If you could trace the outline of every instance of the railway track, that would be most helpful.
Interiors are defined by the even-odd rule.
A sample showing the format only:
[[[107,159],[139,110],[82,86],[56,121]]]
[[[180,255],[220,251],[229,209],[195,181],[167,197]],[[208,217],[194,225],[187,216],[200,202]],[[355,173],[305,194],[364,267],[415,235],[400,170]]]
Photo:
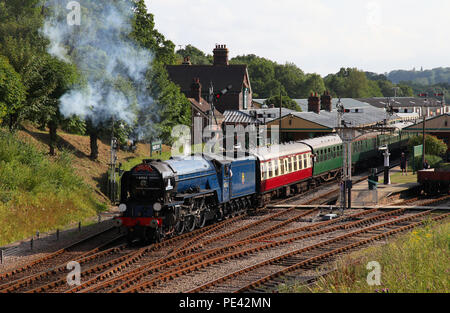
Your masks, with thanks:
[[[259,253],[262,251],[271,250],[301,241],[306,238],[323,235],[343,228],[342,225],[335,226],[330,229],[321,230],[312,232],[314,230],[339,222],[334,220],[319,223],[313,227],[309,226],[300,228],[295,231],[287,231],[278,233],[263,237],[252,238],[237,242],[221,248],[204,251],[195,255],[186,262],[182,262],[186,260],[179,260],[181,264],[170,270],[154,276],[136,285],[136,281],[131,281],[120,288],[112,290],[114,292],[151,292],[153,287],[157,286],[163,282],[170,281],[197,271],[203,270],[207,267],[226,262],[233,262],[242,258]],[[373,214],[376,210],[372,210],[354,214],[345,218],[346,221],[360,216]],[[379,218],[383,218],[396,213],[381,213]],[[286,236],[300,232],[302,234],[291,237]],[[355,223],[348,227],[356,227]],[[274,241],[273,238],[278,238],[278,241]],[[374,216],[368,218],[375,220]],[[358,223],[361,224],[368,221]]]
[[[302,268],[320,263],[327,260],[332,257],[344,252],[360,247],[376,240],[379,240],[398,233],[421,225],[427,221],[427,217],[434,211],[430,210],[409,216],[362,228],[361,229],[314,244],[305,247],[264,261],[247,267],[209,282],[191,290],[188,292],[256,292],[254,291],[266,292],[281,282],[280,278],[284,280],[287,276],[295,277]],[[431,218],[431,220],[441,220],[449,217],[450,213],[445,213]]]
[[[160,288],[161,283],[174,281],[169,288],[165,287],[172,292],[185,291],[176,289],[176,281],[181,277],[186,277],[191,280],[194,272],[203,271],[208,267],[213,266],[218,264],[222,265],[226,262],[233,262],[239,259],[268,249],[302,240],[309,237],[318,236],[340,230],[347,232],[347,229],[377,222],[381,220],[391,218],[396,215],[401,215],[406,213],[406,209],[395,210],[391,212],[378,211],[374,209],[357,213],[334,220],[322,222],[298,229],[293,229],[286,231],[263,236],[264,234],[272,232],[280,228],[278,227],[268,229],[260,233],[256,233],[248,238],[221,247],[200,252],[188,258],[180,259],[169,264],[171,268],[162,266],[152,268],[147,271],[148,275],[143,275],[124,284],[119,288],[111,289],[108,291],[117,292],[151,292],[165,290]],[[303,231],[311,231],[329,225],[342,222],[347,221],[344,225],[339,225],[312,233],[304,233],[298,236],[288,238],[282,237]],[[362,220],[353,220],[365,216]],[[309,215],[314,212],[308,212]]]
[[[212,247],[214,243],[220,242],[217,246],[222,247],[225,240],[237,235],[244,236],[248,235],[247,230],[259,231],[259,226],[272,222],[276,222],[280,217],[294,213],[302,215],[292,209],[287,210],[282,210],[277,213],[273,213],[266,217],[249,223],[240,227],[222,232],[217,232],[218,229],[214,228],[201,234],[202,237],[208,237],[203,239],[197,236],[179,246],[163,257],[156,260],[148,261],[144,260],[139,266],[132,267],[123,274],[112,279],[96,285],[85,290],[82,292],[103,292],[111,290],[121,290],[133,283],[145,277],[148,277],[157,272],[181,264],[189,262],[198,257],[204,255],[204,252],[196,252],[200,250],[205,250],[205,247]],[[85,287],[96,283],[94,281],[83,286],[74,289],[70,292],[80,291]],[[229,249],[233,249],[233,244],[223,247],[223,251]],[[219,253],[219,248],[212,248],[208,251],[214,250],[214,253]],[[229,242],[235,242],[233,239]]]
[[[5,272],[0,274],[0,292],[8,287],[20,282],[24,281],[28,278],[34,278],[38,277],[50,268],[54,268],[57,264],[63,264],[71,261],[82,260],[96,254],[110,246],[119,245],[124,236],[117,233],[117,229],[112,227],[92,235],[88,237],[38,259],[32,261],[13,270]]]

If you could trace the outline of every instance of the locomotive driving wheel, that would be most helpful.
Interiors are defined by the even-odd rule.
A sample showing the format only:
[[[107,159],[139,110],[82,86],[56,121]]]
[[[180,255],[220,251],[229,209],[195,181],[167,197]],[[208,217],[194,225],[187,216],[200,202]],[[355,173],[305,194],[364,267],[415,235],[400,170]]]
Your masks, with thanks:
[[[196,221],[197,227],[200,228],[204,227],[204,226],[206,222],[206,216],[204,212],[202,212],[199,217],[195,219]]]
[[[174,224],[174,229],[175,235],[180,235],[184,233],[185,229],[185,225],[184,221],[180,219],[180,221],[179,219],[175,225]]]
[[[190,216],[185,217],[184,223],[184,227],[187,232],[190,232],[194,230],[197,222],[196,223],[196,219],[194,215],[190,215]]]

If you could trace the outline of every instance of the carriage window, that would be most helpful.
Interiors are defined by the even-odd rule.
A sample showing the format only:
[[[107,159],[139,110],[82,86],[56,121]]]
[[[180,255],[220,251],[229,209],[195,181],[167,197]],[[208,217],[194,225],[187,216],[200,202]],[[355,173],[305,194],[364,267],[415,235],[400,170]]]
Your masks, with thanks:
[[[279,175],[283,175],[285,172],[285,160],[283,159],[284,160],[280,160],[280,171]]]
[[[288,160],[288,168],[289,172],[292,172],[293,170],[292,165],[293,161],[291,160],[294,158],[290,157]]]
[[[306,156],[303,160],[303,167],[304,169],[308,167],[307,164],[307,158]]]
[[[273,176],[272,162],[270,162],[270,160],[267,164],[268,170],[268,178],[274,177]]]
[[[274,177],[275,177],[279,175],[278,160],[272,161],[273,163],[272,162],[273,168],[273,173]]]
[[[267,172],[266,174],[265,164],[262,163],[261,166],[261,179],[264,180],[266,179],[266,176]]]

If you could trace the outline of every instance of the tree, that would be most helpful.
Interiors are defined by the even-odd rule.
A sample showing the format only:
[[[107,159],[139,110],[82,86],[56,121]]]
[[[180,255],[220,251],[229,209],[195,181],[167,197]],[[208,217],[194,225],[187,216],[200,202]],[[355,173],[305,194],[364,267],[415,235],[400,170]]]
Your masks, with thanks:
[[[159,117],[159,120],[153,122],[157,122],[157,129],[159,133],[155,134],[151,132],[155,131],[151,127],[147,129],[147,139],[151,139],[151,137],[159,136],[166,144],[172,144],[173,139],[171,136],[172,128],[177,125],[191,125],[191,109],[189,101],[175,84],[169,80],[167,72],[163,64],[159,62],[154,64],[153,71],[149,74],[148,78],[150,86],[150,91],[155,100],[155,105],[158,110],[155,117]],[[152,119],[139,123],[144,125],[152,123]],[[148,114],[140,114],[141,118],[148,118]]]
[[[354,68],[347,70],[348,74],[346,78],[346,96],[350,98],[363,98],[369,96],[369,92],[368,91],[369,87],[367,79],[365,73]]]
[[[24,103],[26,96],[26,92],[20,76],[9,63],[8,59],[5,57],[0,55],[0,124],[2,121],[2,119],[6,116],[9,121],[9,126],[10,130],[14,130],[16,121],[15,118],[16,114],[22,107]]]
[[[308,98],[311,93],[315,93],[322,94],[326,90],[324,82],[321,76],[317,74],[308,74],[303,85],[302,94],[301,93],[302,98]]]
[[[167,143],[172,143],[171,132],[173,126],[181,124],[190,125],[191,119],[190,104],[188,100],[176,85],[169,80],[167,72],[164,65],[169,64],[174,64],[176,60],[176,56],[174,50],[175,45],[170,40],[166,40],[154,27],[153,15],[147,12],[146,6],[144,0],[137,0],[135,8],[135,22],[132,37],[140,44],[144,47],[152,51],[156,51],[156,55],[152,65],[152,69],[146,74],[149,95],[155,100],[154,105],[154,112],[140,112],[138,115],[138,123],[144,127],[147,139],[154,137],[159,137]],[[199,50],[191,46],[188,50],[193,51]],[[156,129],[152,126],[156,124]]]
[[[282,95],[282,107],[285,108],[301,112],[302,110],[301,108],[296,102],[286,95]],[[280,103],[280,95],[276,95],[278,96],[273,96],[265,100],[264,104],[269,105],[267,106],[279,107]]]
[[[153,14],[149,13],[144,0],[134,0],[134,15],[133,30],[130,37],[142,46],[152,51],[155,55],[156,60],[165,64],[175,64],[177,58],[174,51],[175,49],[175,44],[171,41],[166,39],[155,27],[154,18]]]
[[[184,49],[180,49],[176,51],[176,53],[179,58],[178,62],[181,63],[184,59],[184,58],[189,56],[190,58],[191,63],[197,65],[208,65],[212,64],[212,58],[209,54],[207,57],[204,52],[193,46],[189,44]]]
[[[39,28],[42,26],[43,18],[39,0],[22,1],[6,0],[0,3],[0,44],[0,54],[6,57],[13,68],[20,75],[22,83],[26,92],[26,98],[23,105],[15,107],[14,111],[9,116],[10,128],[15,128],[31,107],[37,105],[38,101],[35,97],[45,93],[35,88],[35,81],[40,79],[42,58],[46,54],[45,49],[47,42],[39,35]]]
[[[447,145],[441,140],[434,136],[430,135],[425,135],[425,151],[427,155],[443,156],[446,153],[447,149]],[[421,145],[422,145],[423,141],[423,137],[422,135],[418,135],[410,138],[408,144],[410,148],[414,146]]]

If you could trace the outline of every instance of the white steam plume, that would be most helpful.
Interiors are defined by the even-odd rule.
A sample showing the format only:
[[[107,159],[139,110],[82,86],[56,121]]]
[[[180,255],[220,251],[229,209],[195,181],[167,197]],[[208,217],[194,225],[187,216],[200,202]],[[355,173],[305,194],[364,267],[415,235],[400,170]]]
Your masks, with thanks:
[[[60,0],[49,0],[44,3],[51,14],[46,19],[41,33],[51,41],[47,52],[63,61],[75,63],[85,79],[87,83],[71,90],[61,97],[60,112],[66,117],[77,115],[98,124],[111,119],[122,120],[130,125],[134,125],[142,131],[154,131],[148,127],[154,121],[146,117],[146,125],[135,125],[139,119],[138,112],[145,112],[150,116],[155,117],[156,108],[147,88],[146,83],[146,75],[149,71],[153,57],[151,52],[140,47],[127,36],[132,32],[133,8],[131,0],[79,0],[81,10],[76,13],[70,5],[78,1]],[[81,14],[78,25],[71,25],[68,18],[69,14]]]

